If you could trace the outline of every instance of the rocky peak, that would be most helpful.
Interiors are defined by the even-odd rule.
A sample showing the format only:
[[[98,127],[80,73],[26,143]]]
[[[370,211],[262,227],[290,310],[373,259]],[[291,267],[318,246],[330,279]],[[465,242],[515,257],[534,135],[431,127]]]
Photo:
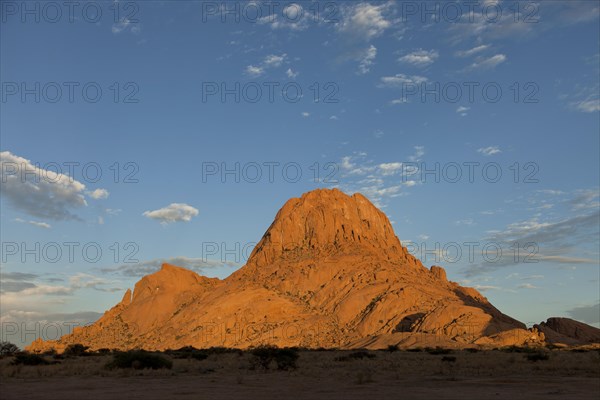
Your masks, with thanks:
[[[196,273],[187,269],[164,263],[159,271],[144,277],[136,283],[133,294],[132,303],[148,297],[165,294],[172,294],[189,290],[205,281],[209,281],[207,277],[202,277]]]
[[[257,245],[250,257],[248,264],[266,265],[287,257],[309,256],[313,257],[326,256],[333,254],[351,254],[359,251],[363,254],[374,254],[385,259],[392,258],[402,258],[406,251],[401,245],[387,217],[364,196],[357,193],[350,196],[337,189],[317,189],[304,194],[299,198],[292,198],[280,209],[273,222]]]

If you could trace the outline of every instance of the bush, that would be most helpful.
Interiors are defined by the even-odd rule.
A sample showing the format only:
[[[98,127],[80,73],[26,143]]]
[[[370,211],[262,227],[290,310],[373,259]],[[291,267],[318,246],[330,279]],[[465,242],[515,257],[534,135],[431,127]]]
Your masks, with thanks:
[[[549,359],[549,354],[541,351],[538,351],[538,352],[527,354],[526,353],[525,358],[529,361],[535,362],[540,361],[544,361]]]
[[[454,356],[446,356],[442,357],[441,361],[444,362],[454,362],[456,361],[456,357]]]
[[[515,352],[518,353],[536,353],[539,351],[535,348],[531,347],[524,347],[513,345],[509,346],[507,346],[500,348],[501,351],[511,353]]]
[[[66,348],[63,353],[64,356],[69,357],[76,357],[88,355],[87,350],[90,348],[81,344],[71,344],[66,347]]]
[[[251,350],[250,352],[253,356],[252,365],[254,367],[258,366],[264,369],[268,369],[272,362],[276,362],[278,370],[288,370],[297,368],[296,362],[299,357],[297,350],[292,348],[279,348],[271,346],[261,346]]]
[[[19,347],[14,344],[7,341],[3,341],[1,342],[0,343],[0,354],[1,356],[8,355],[13,355],[19,352],[20,351]]]
[[[42,353],[42,355],[50,356],[54,356],[57,355],[57,352],[55,348],[50,348]]]
[[[14,365],[25,365],[32,366],[43,365],[47,365],[50,363],[46,359],[41,356],[37,354],[27,353],[18,353],[14,359],[11,364]]]
[[[241,349],[229,348],[218,346],[216,347],[211,347],[205,350],[204,351],[208,354],[221,354],[236,353],[242,356],[243,352]]]
[[[376,355],[367,351],[361,350],[360,351],[356,351],[349,354],[348,357],[352,359],[361,359],[365,358],[372,359],[376,357]]]
[[[395,352],[399,350],[398,346],[396,345],[388,345],[387,350],[387,351],[391,352]]]
[[[172,369],[172,361],[160,355],[151,353],[141,350],[135,350],[137,351],[119,352],[113,355],[113,361],[105,365],[109,369],[119,368],[124,369],[130,368],[137,369],[159,369],[163,368]]]
[[[420,347],[416,347],[412,348],[406,349],[407,352],[421,352],[424,350]]]
[[[443,355],[452,353],[452,350],[439,347],[435,347],[437,348],[426,348],[426,350],[429,354],[436,355]]]
[[[206,359],[209,355],[206,351],[199,350],[191,346],[187,346],[176,350],[168,350],[164,352],[173,358],[180,359],[188,359],[192,358],[198,360],[202,360]]]

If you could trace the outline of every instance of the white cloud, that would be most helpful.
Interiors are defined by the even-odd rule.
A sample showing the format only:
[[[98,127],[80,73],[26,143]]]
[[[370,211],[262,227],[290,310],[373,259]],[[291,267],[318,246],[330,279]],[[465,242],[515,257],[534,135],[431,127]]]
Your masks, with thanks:
[[[259,66],[249,65],[248,65],[245,70],[246,74],[252,77],[258,77],[264,74],[264,68]]]
[[[354,169],[355,165],[351,163],[351,157],[349,156],[344,156],[346,157],[342,157],[341,167],[346,170],[350,170]]]
[[[507,60],[507,57],[503,54],[498,54],[491,57],[481,59],[471,64],[470,69],[492,69],[499,65]]]
[[[189,222],[194,217],[198,215],[199,211],[195,208],[184,203],[173,203],[161,209],[150,211],[144,211],[143,216],[160,221],[162,225],[175,222]]]
[[[269,68],[273,68],[281,66],[287,56],[286,54],[279,55],[275,55],[271,54],[271,55],[266,56],[263,62],[264,66]]]
[[[489,45],[480,45],[475,47],[468,50],[460,51],[458,51],[454,54],[458,57],[464,58],[465,57],[469,57],[473,55],[477,54],[489,48]]]
[[[30,310],[13,309],[7,310],[4,307],[0,316],[0,324],[13,324],[30,327],[37,326],[53,326],[59,328],[53,333],[44,333],[44,339],[58,339],[61,335],[71,333],[74,326],[86,326],[94,322],[102,316],[102,313],[92,311],[88,311],[72,313],[56,313],[45,310],[48,302],[45,298],[45,305],[16,303],[16,307],[21,307],[30,308]],[[11,341],[21,348],[28,346],[35,337],[32,334],[26,335],[17,334],[11,337]]]
[[[26,221],[20,218],[16,218],[15,221],[21,223],[25,223],[30,224],[34,226],[46,229],[50,229],[52,227],[48,223],[36,221],[31,221],[33,220]]]
[[[593,258],[582,257],[581,246],[593,245],[597,247],[598,228],[600,221],[600,213],[597,208],[588,214],[579,214],[558,220],[539,221],[537,216],[531,219],[508,224],[503,230],[496,230],[488,231],[488,237],[483,238],[481,242],[496,243],[503,249],[509,249],[518,244],[524,250],[523,254],[517,261],[511,252],[505,252],[498,261],[473,264],[465,269],[466,276],[473,276],[523,262],[539,262],[559,264],[570,269],[575,269],[577,264],[583,264],[598,265],[597,252],[589,253]]]
[[[302,117],[306,118],[310,116],[310,113],[306,112],[303,112],[301,113]]]
[[[399,87],[405,85],[416,85],[427,82],[429,80],[425,77],[416,75],[395,74],[397,75],[391,76],[385,76],[381,78],[382,86],[387,87]]]
[[[378,166],[381,171],[382,175],[391,175],[396,173],[402,169],[403,164],[400,162],[394,162],[390,163],[383,163]]]
[[[474,220],[472,218],[468,218],[466,219],[455,221],[455,224],[460,226],[462,225],[471,226],[475,224]]]
[[[293,21],[298,19],[303,15],[304,11],[302,6],[296,3],[292,3],[288,5],[283,9],[283,13],[287,19]]]
[[[384,14],[388,11],[390,4],[373,5],[369,3],[360,3],[349,6],[342,9],[342,19],[337,26],[338,30],[342,33],[350,35],[367,41],[380,35],[393,24],[389,21]]]
[[[587,99],[574,103],[575,108],[579,111],[588,113],[599,112],[600,110],[600,99]]]
[[[415,186],[419,183],[409,178],[414,173],[415,167],[411,168],[404,168],[404,164],[399,161],[393,161],[386,163],[376,164],[367,158],[367,154],[363,152],[355,152],[354,155],[342,157],[340,164],[340,169],[344,182],[341,188],[349,193],[359,192],[365,195],[378,207],[385,207],[387,199],[398,197],[406,194],[405,189],[411,187]],[[418,161],[424,154],[424,146],[414,146],[415,153],[407,158],[410,160]]]
[[[359,74],[366,74],[369,72],[371,67],[374,63],[377,53],[377,48],[372,45],[364,51],[362,55],[359,59]]]
[[[289,29],[295,31],[301,31],[307,29],[310,18],[312,16],[313,12],[309,10],[305,10],[300,4],[294,3],[290,3],[283,8],[282,15],[276,13],[259,18],[258,23],[262,25],[269,24],[272,29]]]
[[[289,78],[293,79],[297,77],[299,74],[297,71],[294,71],[290,68],[287,69],[286,74],[288,77]]]
[[[110,281],[103,278],[97,277],[93,275],[85,273],[77,273],[74,275],[69,277],[69,285],[72,290],[83,289],[92,289],[104,292],[114,292],[122,290],[120,287],[114,287],[120,283],[116,281]],[[108,285],[111,287],[104,287]]]
[[[73,293],[73,288],[69,287],[62,286],[42,285],[37,285],[36,287],[30,288],[25,289],[19,292],[17,292],[23,296],[50,295],[69,295]]]
[[[597,188],[593,190],[584,190],[576,191],[575,196],[569,202],[573,210],[577,210],[596,209],[600,208],[600,203],[598,200],[600,196],[600,192]]]
[[[95,189],[94,191],[88,192],[87,193],[88,195],[94,199],[105,199],[109,197],[109,193],[108,190],[104,189]]]
[[[409,161],[414,162],[420,161],[422,156],[425,154],[424,147],[425,146],[414,146],[415,152],[415,154],[410,156],[409,157]]]
[[[501,153],[501,151],[499,147],[497,146],[488,146],[490,147],[480,148],[477,151],[477,152],[485,155],[486,156],[490,156],[496,154]]]
[[[459,106],[456,111],[458,113],[463,117],[467,115],[467,111],[471,109],[469,108],[471,107]]]
[[[531,32],[541,24],[533,23],[537,16],[532,16],[530,12],[503,12],[501,16],[493,17],[494,11],[490,10],[489,16],[480,10],[474,12],[464,13],[460,21],[449,25],[447,35],[451,42],[457,43],[474,38],[478,40],[486,40],[512,37],[513,38],[522,38]],[[517,22],[515,18],[519,19]]]
[[[127,18],[122,18],[117,22],[113,23],[111,30],[113,34],[119,34],[128,30],[134,34],[139,34],[141,31],[141,25],[137,22],[132,22]]]
[[[2,185],[1,195],[6,197],[13,207],[35,217],[57,220],[80,220],[71,210],[88,206],[84,196],[85,190],[85,185],[67,175],[40,168],[24,158],[14,155],[8,151],[0,152],[1,175]]]
[[[420,49],[413,52],[400,57],[398,61],[420,67],[424,67],[430,65],[436,61],[440,54],[435,50],[426,50]]]
[[[481,292],[484,292],[492,290],[501,290],[501,288],[497,286],[489,285],[473,285],[472,287]]]
[[[277,55],[271,54],[266,56],[260,64],[261,65],[248,65],[245,70],[245,73],[251,77],[258,77],[264,74],[267,69],[271,69],[280,67],[287,59],[287,54]]]
[[[532,284],[528,283],[525,283],[518,285],[518,288],[523,289],[537,289],[538,287]]]

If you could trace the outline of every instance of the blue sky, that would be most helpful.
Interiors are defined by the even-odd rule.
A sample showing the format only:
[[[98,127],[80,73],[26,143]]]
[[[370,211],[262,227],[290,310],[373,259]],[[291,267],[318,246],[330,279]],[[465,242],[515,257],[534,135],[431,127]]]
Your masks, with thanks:
[[[225,277],[239,267],[286,200],[318,187],[338,187],[350,193],[363,192],[390,217],[399,238],[427,265],[444,265],[450,279],[480,289],[500,310],[531,325],[552,316],[568,316],[599,326],[599,155],[600,107],[599,4],[594,1],[516,2],[483,0],[471,10],[462,2],[339,2],[84,2],[72,8],[72,21],[66,4],[57,10],[43,2],[2,2],[0,34],[2,190],[1,208],[2,260],[1,317],[3,338],[20,343],[30,342],[50,322],[64,327],[63,321],[89,322],[120,300],[125,289],[167,260],[210,276]]]

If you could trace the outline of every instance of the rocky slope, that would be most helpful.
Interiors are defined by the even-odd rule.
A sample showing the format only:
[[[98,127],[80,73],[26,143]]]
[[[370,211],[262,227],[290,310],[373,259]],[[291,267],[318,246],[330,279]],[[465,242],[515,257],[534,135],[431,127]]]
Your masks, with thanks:
[[[543,341],[543,335],[500,312],[477,291],[448,281],[444,269],[438,266],[427,269],[402,246],[386,216],[359,193],[349,196],[338,190],[319,189],[289,200],[277,214],[274,221],[255,248],[246,265],[224,280],[206,278],[186,269],[166,264],[157,272],[141,279],[132,292],[128,290],[121,301],[94,324],[80,328],[56,341],[35,341],[29,350],[40,351],[54,348],[59,351],[70,343],[81,343],[92,348],[141,348],[162,350],[190,345],[196,347],[223,346],[244,348],[261,344],[272,344],[280,346],[335,347],[348,348],[357,347],[380,348],[395,343],[402,347],[421,346],[443,346],[447,347],[517,345]]]
[[[568,318],[553,317],[533,327],[544,334],[547,342],[555,344],[574,345],[583,345],[595,343],[600,343],[600,329],[591,326]]]

